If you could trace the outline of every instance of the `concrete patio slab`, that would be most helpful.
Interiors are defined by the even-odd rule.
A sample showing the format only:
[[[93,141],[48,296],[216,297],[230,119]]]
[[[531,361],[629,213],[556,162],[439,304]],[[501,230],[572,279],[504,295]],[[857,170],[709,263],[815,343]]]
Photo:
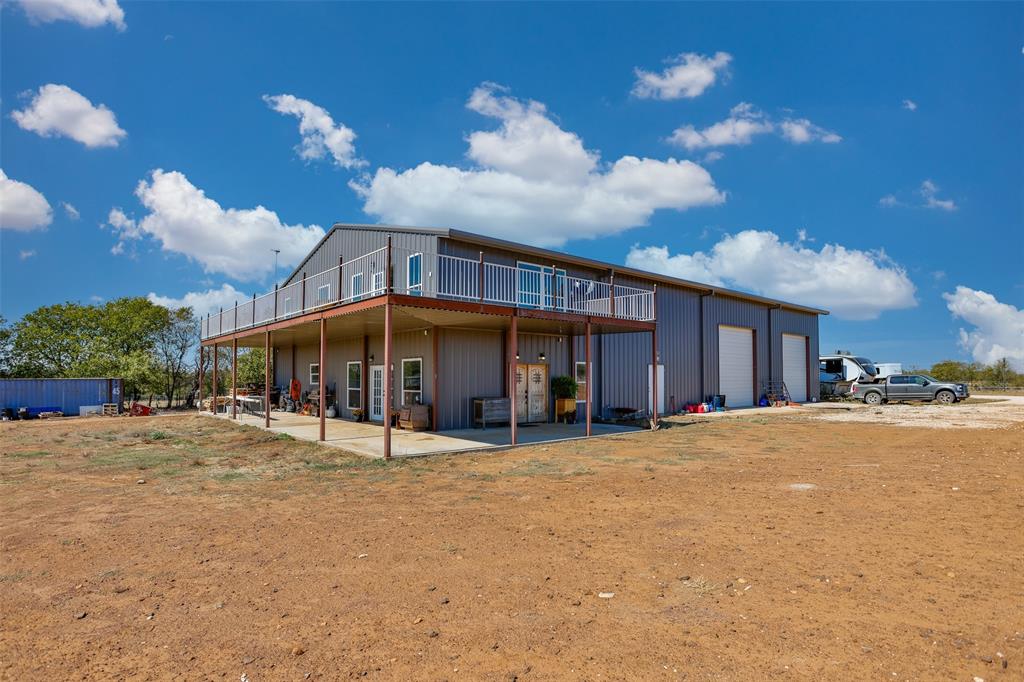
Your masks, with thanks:
[[[437,432],[422,431],[414,432],[392,429],[392,457],[412,457],[436,454],[512,447],[510,431],[508,426],[483,429],[466,429]],[[325,445],[373,458],[383,458],[383,426],[378,424],[327,418],[325,425]],[[518,430],[518,445],[585,438],[585,425],[545,424],[520,424]],[[272,412],[270,431],[289,435],[300,440],[319,442],[319,418],[284,412]],[[592,424],[592,436],[603,436],[638,431],[636,427],[602,424]],[[238,414],[237,423],[264,428],[264,417],[248,414]],[[231,419],[230,414],[219,413],[216,418]]]

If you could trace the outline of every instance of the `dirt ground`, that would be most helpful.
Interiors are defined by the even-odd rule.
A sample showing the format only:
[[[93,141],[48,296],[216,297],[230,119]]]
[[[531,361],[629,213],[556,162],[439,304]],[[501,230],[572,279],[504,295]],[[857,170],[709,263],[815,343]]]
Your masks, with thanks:
[[[931,428],[842,422],[797,410],[770,415],[669,423],[662,430],[491,453],[386,462],[369,460],[201,416],[72,420],[0,424],[0,678],[7,680],[120,680],[485,679],[760,679],[1019,680],[1024,678],[1024,422],[989,428]],[[942,408],[951,420],[967,405]]]

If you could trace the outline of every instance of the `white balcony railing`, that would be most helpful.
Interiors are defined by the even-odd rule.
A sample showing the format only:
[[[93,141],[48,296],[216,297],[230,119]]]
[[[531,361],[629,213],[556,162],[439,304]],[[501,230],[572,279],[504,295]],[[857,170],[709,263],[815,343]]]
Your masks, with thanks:
[[[553,266],[547,268],[515,266],[440,254],[427,253],[396,247],[385,247],[310,276],[201,319],[201,335],[204,339],[292,317],[320,309],[380,296],[388,292],[387,266],[390,248],[391,272],[390,290],[396,293],[433,298],[484,303],[640,321],[652,321],[655,315],[653,291],[571,276]]]

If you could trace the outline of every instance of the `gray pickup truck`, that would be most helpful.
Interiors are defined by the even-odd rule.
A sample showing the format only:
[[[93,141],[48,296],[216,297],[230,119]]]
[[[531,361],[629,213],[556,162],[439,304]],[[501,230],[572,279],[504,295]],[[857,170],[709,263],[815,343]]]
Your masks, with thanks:
[[[969,392],[966,384],[941,382],[928,375],[892,375],[877,383],[853,383],[850,396],[863,400],[868,406],[890,401],[908,401],[913,400],[930,401],[934,400],[944,404],[950,404],[969,397]]]

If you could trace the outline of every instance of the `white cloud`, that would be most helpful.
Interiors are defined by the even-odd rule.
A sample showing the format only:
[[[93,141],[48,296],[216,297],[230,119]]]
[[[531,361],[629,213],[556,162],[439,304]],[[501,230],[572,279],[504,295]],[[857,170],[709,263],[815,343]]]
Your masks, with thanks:
[[[31,186],[26,183],[10,179],[2,169],[0,169],[0,229],[7,229],[25,231],[47,227],[52,221],[52,210],[50,205],[43,195]]]
[[[68,202],[62,200],[61,206],[64,210],[68,218],[76,221],[80,219],[80,213],[76,207]]]
[[[217,313],[221,308],[226,309],[233,307],[236,302],[242,303],[251,298],[244,293],[236,289],[230,284],[225,283],[218,289],[212,288],[205,291],[187,293],[179,298],[163,296],[150,292],[147,297],[152,303],[171,309],[175,309],[188,306],[192,308],[197,317],[204,317],[209,313]]]
[[[785,139],[796,144],[818,141],[825,143],[836,143],[842,140],[839,135],[814,124],[804,118],[798,119],[786,118],[776,123],[772,121],[761,111],[746,102],[742,102],[731,108],[729,117],[700,130],[689,124],[678,127],[667,140],[672,143],[690,150],[731,145],[747,145],[753,141],[754,136],[775,132]]]
[[[35,256],[37,252],[34,250],[21,250],[19,253],[19,260],[26,260]]]
[[[341,123],[336,124],[328,112],[321,107],[307,100],[288,94],[271,96],[264,94],[263,99],[275,112],[299,117],[299,130],[302,140],[301,145],[295,149],[303,160],[320,160],[330,153],[337,165],[346,168],[353,168],[366,165],[365,161],[356,157],[354,143],[357,136],[354,131]]]
[[[469,109],[501,121],[500,129],[469,134],[467,156],[478,165],[467,169],[424,162],[404,172],[385,167],[348,185],[364,199],[364,211],[388,223],[458,227],[544,246],[560,246],[570,239],[591,238],[616,233],[645,223],[657,209],[684,210],[696,206],[721,204],[725,199],[706,170],[692,161],[660,160],[625,155],[610,165],[602,163],[598,152],[585,149],[579,136],[561,129],[550,117],[542,103],[509,98],[501,87],[487,82],[475,90],[467,103]]]
[[[716,150],[712,150],[705,154],[702,160],[703,163],[712,163],[721,159],[725,156],[722,152]]]
[[[151,172],[150,178],[141,180],[135,191],[136,196],[149,213],[137,221],[127,217],[120,209],[113,209],[107,221],[119,233],[121,250],[126,239],[138,239],[144,236],[151,237],[158,241],[164,251],[181,254],[200,263],[206,272],[225,274],[242,281],[255,281],[272,272],[274,260],[270,249],[280,249],[280,263],[284,266],[293,265],[306,256],[324,235],[324,230],[316,225],[284,224],[275,213],[261,206],[250,209],[223,208],[193,184],[180,172],[157,169]]]
[[[918,106],[915,102],[909,99],[904,99],[902,102],[902,107],[909,111],[917,111]]]
[[[120,31],[125,31],[124,12],[116,0],[19,0],[20,3],[30,20],[37,23],[48,23],[60,20],[72,21],[88,28],[100,27],[108,23],[112,24]]]
[[[926,208],[943,210],[949,212],[957,210],[957,207],[954,201],[950,199],[940,199],[936,196],[940,188],[932,181],[926,179],[921,186],[919,192],[925,203],[922,205]]]
[[[786,119],[779,123],[780,134],[790,142],[800,144],[815,141],[826,143],[837,143],[841,141],[842,137],[817,125],[812,123],[806,118],[800,119]]]
[[[728,66],[732,58],[730,54],[718,51],[714,56],[709,57],[694,53],[683,53],[668,61],[670,65],[660,73],[650,72],[637,67],[634,71],[637,79],[632,90],[633,95],[642,99],[674,100],[682,98],[694,98],[699,96],[716,81],[719,75],[726,75]]]
[[[959,332],[961,344],[975,360],[988,365],[1006,357],[1015,371],[1024,372],[1024,311],[1013,306],[999,301],[990,293],[957,285],[955,292],[942,294],[953,317],[962,319],[974,328],[969,331],[961,328]]]
[[[747,230],[734,235],[726,235],[707,252],[671,254],[666,246],[633,247],[626,258],[627,265],[694,281],[746,290],[787,301],[826,308],[838,317],[855,320],[875,319],[883,311],[916,306],[915,288],[903,268],[891,261],[884,253],[849,249],[839,244],[825,244],[819,251],[805,246],[799,241],[795,243],[784,242],[774,232]]]
[[[748,103],[743,102],[733,107],[728,118],[698,131],[691,125],[682,126],[674,131],[668,141],[690,150],[730,145],[746,145],[752,141],[753,136],[773,131],[774,125],[765,118],[764,113],[755,109]]]
[[[879,205],[883,207],[895,207],[901,204],[894,194],[888,194],[879,199]]]
[[[67,86],[50,83],[40,87],[27,109],[12,112],[11,117],[22,129],[34,132],[44,137],[57,136],[67,136],[91,148],[100,147],[115,147],[127,133],[118,126],[114,113],[104,105],[94,106],[90,100]]]

